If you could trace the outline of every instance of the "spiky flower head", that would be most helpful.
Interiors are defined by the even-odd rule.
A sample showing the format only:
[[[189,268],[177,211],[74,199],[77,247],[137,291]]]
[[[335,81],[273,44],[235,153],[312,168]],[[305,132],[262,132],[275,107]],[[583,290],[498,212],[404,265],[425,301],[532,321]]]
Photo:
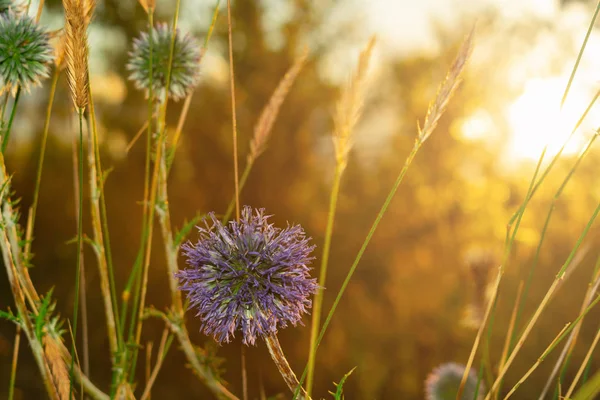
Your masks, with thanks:
[[[213,335],[218,342],[229,342],[237,330],[242,330],[244,344],[254,344],[257,338],[274,334],[289,323],[295,326],[312,303],[310,298],[318,288],[316,280],[310,278],[308,266],[313,258],[309,255],[314,250],[300,225],[289,225],[284,229],[277,228],[269,223],[263,209],[254,210],[248,206],[243,208],[241,219],[224,226],[211,212],[204,227],[199,227],[200,239],[194,246],[189,242],[182,247],[190,268],[180,271],[177,275],[180,281],[180,289],[186,292],[191,308],[195,308],[202,321],[202,329],[208,335]]]
[[[455,400],[457,396],[458,390],[465,370],[465,366],[457,363],[444,363],[433,370],[427,378],[425,384],[426,396],[426,400]],[[478,381],[479,380],[472,369],[469,374],[460,400],[470,400],[474,399]],[[486,392],[482,382],[480,381],[477,400],[483,399],[483,394]]]
[[[133,48],[129,55],[130,59],[127,68],[130,72],[129,79],[133,81],[138,89],[144,90],[148,94],[151,86],[154,93],[161,99],[165,99],[173,32],[166,24],[162,23],[152,29],[151,35],[145,32],[138,38],[134,39]],[[200,48],[197,42],[188,34],[183,35],[177,30],[175,37],[170,80],[168,91],[168,96],[175,101],[186,97],[197,84],[199,77]],[[152,41],[152,78],[150,81],[150,45]]]
[[[11,11],[0,15],[0,76],[3,80],[2,84],[3,90],[10,90],[14,93],[19,85],[27,92],[31,85],[38,85],[42,79],[49,75],[49,65],[52,60],[53,51],[49,39],[49,34],[35,23],[32,19],[25,15],[19,16]]]

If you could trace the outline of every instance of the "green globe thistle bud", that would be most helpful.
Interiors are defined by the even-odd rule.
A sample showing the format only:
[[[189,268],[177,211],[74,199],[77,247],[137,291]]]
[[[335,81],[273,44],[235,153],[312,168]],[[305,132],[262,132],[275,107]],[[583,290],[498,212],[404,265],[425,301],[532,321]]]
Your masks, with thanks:
[[[163,23],[154,28],[150,34],[144,32],[139,38],[134,39],[133,48],[129,54],[130,58],[127,68],[130,72],[129,79],[133,81],[138,89],[144,90],[147,96],[151,85],[154,93],[161,99],[165,100],[172,36],[173,32]],[[199,76],[198,64],[200,59],[200,46],[189,34],[183,35],[177,30],[175,37],[171,73],[168,91],[168,97],[176,101],[186,97],[197,84]],[[152,78],[150,82],[150,43],[152,39]]]
[[[465,371],[465,366],[455,363],[446,363],[437,367],[428,377],[425,382],[426,400],[456,400],[457,395],[463,375]],[[469,374],[460,400],[471,400],[475,399],[475,394],[477,390],[478,378],[472,369]],[[477,400],[482,400],[485,389],[482,382],[479,383]]]
[[[0,15],[0,77],[2,81],[2,91],[9,90],[14,93],[19,86],[28,91],[32,85],[38,85],[42,79],[48,77],[50,64],[52,60],[53,51],[49,41],[49,35],[30,18],[26,16],[17,16],[12,10]]]

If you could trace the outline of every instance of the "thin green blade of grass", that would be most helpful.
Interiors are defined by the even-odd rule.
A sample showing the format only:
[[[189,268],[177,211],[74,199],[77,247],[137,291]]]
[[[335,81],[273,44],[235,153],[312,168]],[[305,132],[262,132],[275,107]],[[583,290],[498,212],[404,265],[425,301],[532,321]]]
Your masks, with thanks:
[[[360,53],[357,67],[355,72],[349,81],[340,98],[337,107],[337,113],[335,119],[335,128],[333,138],[335,150],[336,162],[333,181],[331,189],[329,207],[321,260],[320,271],[318,283],[319,287],[313,301],[313,306],[306,386],[307,396],[310,397],[312,393],[316,355],[315,346],[319,328],[326,281],[331,242],[342,176],[345,170],[352,145],[352,134],[362,112],[364,99],[364,91],[365,79],[376,38],[372,38],[364,50]]]
[[[413,146],[375,219],[341,286],[319,334],[315,348],[315,353],[321,342],[349,282],[381,221],[420,148],[433,132],[441,115],[444,113],[449,101],[459,84],[463,72],[472,50],[474,29],[473,28],[464,41],[445,79],[440,86],[435,99],[430,105],[422,128],[419,127],[417,137]],[[294,395],[294,399],[297,398],[307,373],[306,366]]]

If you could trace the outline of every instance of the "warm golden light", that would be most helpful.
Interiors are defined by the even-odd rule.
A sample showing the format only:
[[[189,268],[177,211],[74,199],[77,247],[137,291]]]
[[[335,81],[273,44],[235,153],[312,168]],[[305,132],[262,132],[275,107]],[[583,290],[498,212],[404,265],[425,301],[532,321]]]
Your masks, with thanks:
[[[525,86],[522,94],[508,107],[507,116],[510,132],[507,157],[515,159],[524,159],[537,160],[547,144],[547,155],[553,155],[558,153],[571,134],[574,127],[589,103],[589,96],[583,91],[572,88],[568,100],[561,110],[560,103],[565,86],[565,80],[557,78],[531,79]],[[563,153],[565,155],[577,153],[583,145],[585,128],[580,128],[566,144]]]

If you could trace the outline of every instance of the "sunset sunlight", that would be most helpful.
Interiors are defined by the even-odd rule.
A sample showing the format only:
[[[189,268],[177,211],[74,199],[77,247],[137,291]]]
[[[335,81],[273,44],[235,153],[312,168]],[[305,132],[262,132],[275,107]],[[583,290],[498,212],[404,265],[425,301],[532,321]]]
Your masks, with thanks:
[[[598,122],[598,113],[591,113],[581,127],[575,133],[572,138],[568,140],[574,127],[589,103],[590,96],[584,91],[575,89],[571,92],[568,100],[561,110],[560,105],[560,100],[565,87],[564,80],[559,78],[551,78],[547,79],[532,79],[525,86],[523,92],[507,109],[507,120],[511,129],[507,155],[511,158],[537,160],[540,156],[545,146],[548,146],[547,155],[553,155],[559,152],[561,147],[566,143],[563,154],[567,155],[576,153],[580,150],[591,127],[590,123],[594,118]]]

